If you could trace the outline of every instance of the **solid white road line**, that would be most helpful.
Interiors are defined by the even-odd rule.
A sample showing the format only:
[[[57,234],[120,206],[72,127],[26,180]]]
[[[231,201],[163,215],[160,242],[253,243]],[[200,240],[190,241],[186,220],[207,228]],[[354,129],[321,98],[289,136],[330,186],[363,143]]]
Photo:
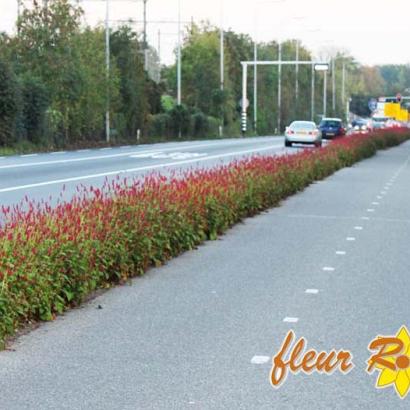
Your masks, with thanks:
[[[272,359],[268,356],[253,356],[251,360],[251,364],[263,364],[267,363]]]
[[[271,150],[282,146],[282,144],[278,145],[274,145],[262,148],[254,148],[254,149],[221,154],[181,161],[178,161],[166,163],[133,168],[113,171],[96,174],[92,174],[56,180],[45,181],[43,182],[24,185],[11,187],[0,189],[0,193],[11,192],[21,190],[65,183],[82,181],[84,180],[119,175],[127,173],[132,173],[144,171],[148,171],[163,168],[189,164],[201,162],[215,159],[219,159],[229,157],[234,157],[238,155],[242,155],[249,154]]]

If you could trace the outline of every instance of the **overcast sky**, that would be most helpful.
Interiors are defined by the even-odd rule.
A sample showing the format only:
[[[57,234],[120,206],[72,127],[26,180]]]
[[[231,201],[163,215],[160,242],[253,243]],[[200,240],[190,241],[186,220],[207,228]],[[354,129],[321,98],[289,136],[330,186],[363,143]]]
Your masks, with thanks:
[[[222,13],[224,28],[231,28],[238,32],[246,32],[262,40],[294,38],[301,38],[304,44],[315,51],[324,47],[334,46],[348,51],[358,60],[364,64],[381,64],[410,63],[410,48],[408,44],[410,37],[410,0],[392,0],[388,1],[364,0],[276,0],[276,4],[271,0],[181,0],[181,12],[183,21],[190,21],[192,17],[195,21],[206,20],[219,25]],[[148,27],[149,40],[153,46],[158,47],[158,31],[161,30],[161,57],[165,63],[172,62],[177,30],[176,24],[163,24],[151,23]],[[148,0],[148,21],[169,20],[178,20],[178,0]],[[142,19],[142,3],[134,0],[112,0],[112,19]],[[16,16],[17,0],[0,0],[0,31],[12,31]],[[105,1],[82,1],[86,14],[86,22],[92,25],[102,21],[105,15]],[[223,1],[223,13],[220,12]],[[139,23],[138,28],[143,28]]]

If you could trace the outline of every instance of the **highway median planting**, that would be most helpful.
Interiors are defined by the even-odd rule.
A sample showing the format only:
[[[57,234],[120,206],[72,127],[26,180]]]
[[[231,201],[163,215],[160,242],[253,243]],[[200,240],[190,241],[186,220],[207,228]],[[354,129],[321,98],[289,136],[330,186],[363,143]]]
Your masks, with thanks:
[[[398,145],[410,139],[410,130],[402,129],[348,137],[336,140],[323,148],[305,150],[294,155],[276,156],[256,156],[208,169],[194,169],[167,175],[151,174],[143,178],[110,180],[101,188],[80,188],[75,198],[51,208],[48,204],[31,202],[28,198],[21,206],[13,208],[2,207],[3,219],[7,221],[0,230],[0,346],[4,347],[7,339],[19,329],[31,323],[51,320],[69,308],[77,306],[97,290],[124,283],[129,279],[145,273],[150,267],[158,266],[185,251],[193,249],[207,239],[215,239],[235,223],[279,204],[282,200],[340,169],[375,154],[378,150]]]

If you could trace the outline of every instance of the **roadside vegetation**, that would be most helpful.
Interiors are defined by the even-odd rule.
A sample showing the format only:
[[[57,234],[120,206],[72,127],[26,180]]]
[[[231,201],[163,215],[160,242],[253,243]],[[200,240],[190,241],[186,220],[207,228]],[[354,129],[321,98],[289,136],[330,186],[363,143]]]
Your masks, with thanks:
[[[107,79],[105,65],[105,43],[103,27],[86,27],[81,8],[67,0],[48,0],[48,8],[43,8],[43,2],[26,0],[14,34],[0,34],[0,154],[98,146],[105,143],[105,112],[109,95],[112,124],[111,135],[113,144],[136,142],[139,129],[142,143],[181,138],[212,138],[218,136],[220,124],[224,126],[225,136],[236,136],[240,133],[241,60],[253,60],[253,40],[250,36],[227,30],[225,34],[225,89],[220,91],[219,64],[219,29],[207,23],[186,25],[182,50],[182,106],[176,105],[176,66],[162,66],[155,49],[149,46],[147,70],[144,70],[144,44],[140,36],[126,25],[111,30],[111,72]],[[348,68],[347,95],[357,95],[352,102],[353,109],[366,111],[368,96],[377,96],[402,91],[410,76],[410,69],[404,66],[362,67],[346,53],[331,50],[320,57],[335,59],[336,75],[336,110],[329,109],[329,115],[342,117],[346,106],[342,101],[342,64]],[[281,124],[287,124],[296,119],[310,119],[310,102],[311,67],[299,67],[299,99],[295,100],[295,69],[291,66],[283,68],[283,106]],[[267,67],[259,69],[259,116],[257,131],[261,135],[274,133],[277,128],[277,68]],[[278,56],[278,42],[258,43],[259,60],[276,60]],[[294,60],[296,52],[296,40],[290,40],[282,43],[282,59]],[[299,55],[301,60],[313,60],[312,52],[301,44]],[[253,70],[249,70],[249,98],[252,107]],[[322,90],[323,75],[316,75],[316,90]],[[322,105],[322,92],[317,92],[316,108]],[[332,90],[329,82],[329,102]]]
[[[124,283],[130,278],[144,274],[150,267],[159,265],[185,251],[193,249],[207,239],[215,239],[235,223],[279,204],[281,200],[303,189],[314,181],[322,179],[340,169],[375,154],[377,150],[397,145],[410,139],[410,131],[406,129],[354,136],[337,140],[322,149],[310,150],[287,156],[257,156],[214,168],[176,173],[168,177],[152,173],[144,179],[118,179],[106,183],[103,188],[85,188],[72,200],[52,207],[44,203],[27,202],[16,208],[2,207],[3,220],[7,221],[0,231],[0,345],[4,346],[6,338],[23,326],[35,322],[52,320],[67,309],[79,305],[96,290]]]

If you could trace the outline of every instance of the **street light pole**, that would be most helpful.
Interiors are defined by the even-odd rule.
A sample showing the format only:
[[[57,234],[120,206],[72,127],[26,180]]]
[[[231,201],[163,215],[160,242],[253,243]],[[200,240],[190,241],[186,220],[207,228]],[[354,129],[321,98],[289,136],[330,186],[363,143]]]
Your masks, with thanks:
[[[296,64],[296,76],[295,91],[296,103],[297,105],[299,94],[299,66],[300,65]],[[296,40],[296,62],[300,61],[299,60],[299,40]]]
[[[334,57],[332,60],[332,112],[333,114],[331,115],[335,115],[336,113],[336,62]]]
[[[346,97],[346,66],[345,61],[343,61],[342,72],[342,102],[343,106],[345,105]]]
[[[109,0],[106,0],[106,13],[105,26],[106,48],[106,67],[107,89],[107,97],[106,118],[106,122],[105,126],[106,130],[106,142],[109,143],[110,141],[110,86],[109,82],[110,78],[110,28],[109,24],[110,12],[110,4]]]
[[[146,72],[148,69],[148,53],[147,34],[147,0],[143,0],[143,32],[144,60],[144,68]]]
[[[254,115],[253,126],[255,133],[257,133],[257,129],[258,109],[258,88],[257,90],[258,82],[258,68],[257,64],[258,56],[258,50],[257,41],[255,37],[254,44],[254,105]]]
[[[279,42],[278,49],[278,59],[279,63],[278,68],[278,109],[277,124],[278,132],[280,135],[281,131],[281,117],[282,97],[282,63],[281,65],[282,58],[282,46],[281,42]]]
[[[182,102],[182,97],[181,82],[182,78],[181,61],[181,0],[178,0],[178,38],[177,59],[177,104],[180,106]]]
[[[312,64],[311,84],[311,121],[314,122],[315,118],[315,70],[316,72],[314,64]]]
[[[220,133],[219,131],[220,137],[223,137],[224,129],[224,90],[225,86],[224,63],[225,58],[224,53],[224,13],[223,0],[221,0],[221,12],[220,35],[220,84],[221,98],[223,98],[222,102],[221,111],[221,118]]]
[[[326,117],[327,115],[327,70],[325,70],[324,73],[324,85],[323,108],[323,116]]]

